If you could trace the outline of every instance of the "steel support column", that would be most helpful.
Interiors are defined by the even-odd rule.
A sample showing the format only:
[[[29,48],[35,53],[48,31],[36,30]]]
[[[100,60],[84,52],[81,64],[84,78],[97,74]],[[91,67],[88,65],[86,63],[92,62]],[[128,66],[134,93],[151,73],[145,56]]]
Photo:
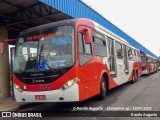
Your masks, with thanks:
[[[10,86],[10,79],[9,64],[9,55],[8,48],[8,44],[6,41],[4,44],[4,52],[2,55],[0,52],[0,98],[2,98],[9,97],[11,93]],[[6,28],[2,27],[0,27],[0,42],[8,38],[8,30],[7,32]]]

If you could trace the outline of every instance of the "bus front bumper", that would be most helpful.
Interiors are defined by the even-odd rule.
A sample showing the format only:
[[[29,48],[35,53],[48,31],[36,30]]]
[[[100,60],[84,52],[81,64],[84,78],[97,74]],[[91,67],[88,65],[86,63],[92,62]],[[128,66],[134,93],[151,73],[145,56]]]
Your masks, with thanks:
[[[36,92],[26,91],[20,92],[16,89],[14,87],[15,99],[16,97],[16,102],[66,102],[79,101],[79,92],[78,85],[76,82],[74,85],[69,88],[65,90],[60,90],[60,89],[48,91],[42,91]],[[45,96],[45,99],[37,100],[35,96],[42,96],[40,95]]]

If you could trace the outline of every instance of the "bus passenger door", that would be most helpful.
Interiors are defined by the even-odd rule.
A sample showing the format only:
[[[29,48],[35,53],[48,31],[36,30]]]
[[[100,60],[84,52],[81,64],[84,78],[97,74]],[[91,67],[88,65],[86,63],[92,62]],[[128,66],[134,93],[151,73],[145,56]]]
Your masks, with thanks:
[[[87,98],[88,98],[92,96],[94,95],[92,94],[98,93],[95,91],[99,89],[96,88],[97,82],[96,82],[97,80],[96,75],[95,64],[93,60],[92,46],[91,43],[91,29],[85,26],[79,26],[78,29],[78,40],[79,56],[78,54],[79,58],[79,67],[80,65],[79,69],[81,80],[81,82],[83,85],[82,84],[84,92],[83,94],[84,96],[82,97]]]
[[[114,47],[114,41],[110,38],[107,37],[108,49],[109,57],[108,55],[109,61],[109,66],[110,74],[113,75],[111,76],[116,75],[116,71],[115,60]]]
[[[124,77],[123,79],[124,75],[124,59],[123,61],[124,56],[123,49],[123,45],[119,42],[115,41],[115,45],[116,55],[117,60],[116,58],[117,65],[116,63],[117,73],[117,75],[116,80],[119,85],[123,83],[124,83]]]
[[[129,74],[129,68],[128,57],[127,52],[128,54],[126,45],[123,45],[124,57],[124,72],[127,74]]]

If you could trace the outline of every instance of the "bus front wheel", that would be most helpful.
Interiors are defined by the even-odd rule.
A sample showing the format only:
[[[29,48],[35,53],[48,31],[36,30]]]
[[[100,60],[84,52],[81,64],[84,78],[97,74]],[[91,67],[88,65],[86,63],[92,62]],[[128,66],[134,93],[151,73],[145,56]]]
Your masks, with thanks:
[[[100,94],[97,96],[99,100],[101,100],[105,99],[106,95],[107,89],[106,81],[104,77],[101,78],[100,89]]]

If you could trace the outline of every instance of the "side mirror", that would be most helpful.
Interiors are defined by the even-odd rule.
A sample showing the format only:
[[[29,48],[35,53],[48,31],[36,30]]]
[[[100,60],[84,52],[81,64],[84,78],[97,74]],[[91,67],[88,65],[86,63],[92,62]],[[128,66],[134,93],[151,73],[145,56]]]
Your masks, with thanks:
[[[90,36],[88,29],[85,33],[85,42],[86,44],[90,44],[91,42],[91,34]]]
[[[91,42],[91,36],[89,30],[85,28],[84,28],[81,30],[84,34],[85,38],[85,42],[86,44],[90,44]]]

